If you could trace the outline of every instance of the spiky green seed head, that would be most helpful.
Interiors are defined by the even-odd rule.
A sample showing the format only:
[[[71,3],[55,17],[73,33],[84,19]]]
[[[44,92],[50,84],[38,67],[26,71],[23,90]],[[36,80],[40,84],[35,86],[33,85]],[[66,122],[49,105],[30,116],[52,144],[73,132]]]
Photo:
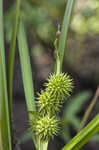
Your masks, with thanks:
[[[59,99],[58,100],[55,96],[54,98],[54,94],[53,96],[50,92],[45,91],[41,91],[41,92],[42,93],[38,94],[37,103],[39,110],[40,113],[44,115],[48,113],[51,115],[55,115],[54,114],[59,112],[61,105]]]
[[[46,91],[49,92],[52,96],[53,94],[53,97],[61,100],[62,101],[65,97],[69,96],[71,91],[72,91],[73,85],[72,80],[69,75],[62,73],[61,73],[57,75],[55,74],[51,75],[49,79],[48,78],[48,83],[45,84],[46,88],[47,86]]]
[[[54,137],[55,134],[56,136],[59,130],[59,125],[58,127],[59,123],[59,120],[54,117],[56,116],[50,117],[49,115],[45,115],[47,116],[37,118],[36,120],[32,120],[31,123],[31,128],[33,132],[34,132],[37,137],[38,135],[41,140],[49,140],[49,139]]]

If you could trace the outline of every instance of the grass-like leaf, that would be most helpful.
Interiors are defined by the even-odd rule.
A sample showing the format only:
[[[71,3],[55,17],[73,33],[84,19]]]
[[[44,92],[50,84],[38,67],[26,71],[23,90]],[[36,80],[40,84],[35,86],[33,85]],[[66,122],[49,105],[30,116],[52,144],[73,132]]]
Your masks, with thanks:
[[[91,139],[92,136],[99,132],[99,113],[88,125],[75,136],[67,145],[62,148],[62,150],[79,150],[83,145],[87,143],[89,139]]]
[[[19,21],[20,9],[20,0],[17,0],[16,3],[16,10],[15,23],[13,28],[12,37],[10,45],[10,49],[9,54],[7,68],[7,77],[8,89],[8,93],[9,105],[9,109],[10,113],[9,111],[10,116],[10,120],[11,120],[12,110],[12,91],[13,77],[13,72],[14,64],[15,54],[16,40],[18,25]]]
[[[7,88],[6,75],[5,60],[4,44],[3,26],[3,2],[4,1],[0,0],[0,141],[1,139],[0,144],[2,144],[0,147],[2,147],[2,150],[11,150],[12,148],[11,136],[10,127],[9,113],[8,102]]]
[[[22,76],[24,88],[26,100],[27,107],[28,111],[34,111],[36,110],[35,106],[34,97],[34,89],[33,85],[32,74],[30,62],[29,52],[28,49],[26,35],[24,26],[21,22],[19,26],[18,39],[19,52],[20,58],[21,68],[22,72]],[[34,116],[30,113],[29,114],[31,119],[31,117]]]
[[[0,127],[0,149],[3,150],[2,138],[1,131],[1,126]],[[1,120],[0,123],[1,124]]]
[[[60,58],[60,71],[62,68],[63,59],[64,55],[64,51],[67,43],[67,35],[69,27],[69,25],[71,17],[72,10],[75,0],[68,0],[67,2],[67,6],[65,12],[64,18],[62,26],[61,34],[59,39],[59,43],[58,50]]]
[[[31,111],[36,111],[35,103],[34,98],[34,89],[33,85],[32,74],[30,62],[29,52],[28,49],[26,35],[24,26],[21,22],[19,26],[18,39],[18,43],[19,51],[20,59],[22,74],[23,83],[24,87],[25,95],[27,107],[28,112]],[[36,137],[33,136],[35,135],[32,135],[33,139],[34,142],[36,147],[37,147],[37,144]],[[34,115],[30,113],[29,114],[29,118],[30,120],[33,119]]]

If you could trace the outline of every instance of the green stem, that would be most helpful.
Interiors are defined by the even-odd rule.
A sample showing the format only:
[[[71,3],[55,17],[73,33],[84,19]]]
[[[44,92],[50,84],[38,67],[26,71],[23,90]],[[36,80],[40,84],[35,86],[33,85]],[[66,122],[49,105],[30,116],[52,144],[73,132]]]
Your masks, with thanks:
[[[39,150],[47,150],[48,146],[48,141],[40,141],[39,146]]]
[[[59,56],[57,56],[56,65],[56,73],[57,75],[60,74],[61,70],[60,65],[60,61]]]
[[[62,70],[62,66],[64,54],[64,51],[67,44],[67,35],[69,27],[71,16],[71,15],[73,8],[75,0],[68,0],[67,3],[67,4],[66,8],[63,22],[62,27],[61,34],[59,38],[59,44],[58,49],[60,60],[60,70]]]
[[[56,62],[55,67],[56,65],[56,71],[55,69],[57,76],[61,71],[60,64],[60,60],[58,52],[58,40],[57,37],[54,43],[55,50],[56,58]]]
[[[15,54],[16,40],[18,25],[19,21],[20,9],[20,5],[21,1],[19,0],[17,0],[16,5],[16,9],[15,24],[13,30],[12,37],[11,41],[9,54],[8,59],[7,71],[7,75],[8,89],[8,95],[9,103],[9,107],[10,121],[12,118],[12,93],[13,79],[13,74],[14,66]]]

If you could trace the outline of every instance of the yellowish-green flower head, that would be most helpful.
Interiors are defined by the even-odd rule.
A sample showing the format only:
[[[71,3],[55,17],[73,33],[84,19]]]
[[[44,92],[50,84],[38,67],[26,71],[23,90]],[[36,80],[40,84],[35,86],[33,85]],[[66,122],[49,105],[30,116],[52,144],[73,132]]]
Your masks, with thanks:
[[[55,74],[54,74],[50,76],[47,83],[45,84],[46,88],[44,91],[43,89],[39,95],[38,93],[37,103],[38,109],[38,113],[37,117],[33,120],[31,122],[31,126],[32,130],[37,137],[38,135],[40,139],[44,140],[48,140],[52,137],[58,133],[59,129],[58,124],[59,126],[59,121],[56,117],[56,116],[59,111],[61,106],[64,101],[65,98],[69,96],[72,90],[73,84],[72,85],[72,80],[69,75],[61,73],[57,75]]]
[[[41,93],[40,93],[38,98],[37,99],[37,103],[39,110],[40,113],[44,115],[48,113],[51,115],[55,115],[55,113],[59,112],[59,110],[61,106],[60,102],[58,101],[60,100],[55,99],[57,98],[53,96],[55,95],[53,95],[49,92],[45,91],[41,91]]]
[[[48,82],[45,84],[46,88],[45,91],[41,91],[41,92],[42,93],[38,94],[37,103],[39,110],[43,116],[48,113],[51,115],[55,115],[55,113],[58,113],[62,104],[63,103],[65,98],[70,95],[70,93],[72,90],[72,80],[69,76],[69,75],[61,73],[57,75],[55,74],[51,75],[49,79],[48,78]]]
[[[57,75],[55,74],[51,75],[49,79],[48,78],[48,83],[45,84],[46,88],[47,86],[46,91],[49,92],[53,95],[54,95],[54,97],[61,100],[61,101],[65,98],[69,96],[71,92],[73,87],[72,80],[69,75],[62,73],[61,73]]]
[[[51,117],[48,115],[47,115],[43,117],[40,117],[37,119],[31,122],[31,127],[34,133],[38,136],[40,136],[38,137],[42,140],[48,140],[52,137],[53,138],[55,134],[56,136],[59,130],[59,126],[58,128],[59,122],[59,120],[54,117],[55,116]]]

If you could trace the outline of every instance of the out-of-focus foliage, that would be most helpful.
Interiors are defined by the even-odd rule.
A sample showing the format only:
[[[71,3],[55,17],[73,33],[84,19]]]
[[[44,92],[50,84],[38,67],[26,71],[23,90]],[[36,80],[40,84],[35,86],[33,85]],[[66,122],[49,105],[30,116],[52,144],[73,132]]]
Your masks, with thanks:
[[[36,1],[34,0],[23,0],[21,4],[21,17],[27,27],[27,31],[31,33],[32,36],[34,40],[38,39],[48,44],[50,41],[51,43],[53,42],[55,38],[55,34],[57,29],[57,24],[58,22],[61,23],[64,12],[66,0],[56,1],[58,0],[47,0],[49,1],[43,0]],[[97,0],[77,0],[75,6],[73,13],[73,17],[71,23],[71,29],[76,32],[74,33],[81,34],[86,34],[99,33],[99,1]],[[6,37],[7,41],[10,41],[11,37],[12,29],[13,23],[14,25],[15,6],[15,3],[14,1],[10,8],[5,12],[5,23]]]
[[[80,127],[81,118],[77,115],[81,110],[81,109],[85,103],[85,102],[89,101],[88,100],[92,95],[91,91],[84,91],[82,92],[81,92],[72,97],[66,104],[64,108],[63,115],[63,119],[62,117],[63,121],[63,123],[62,130],[63,128],[62,132],[63,131],[61,135],[61,136],[64,141],[69,140],[70,140],[71,137],[69,127],[72,126],[77,132]]]
[[[75,14],[71,23],[71,26],[74,31],[80,34],[91,33],[89,34],[95,33],[99,33],[99,0],[78,0],[77,5],[75,7]]]
[[[82,108],[84,108],[85,103],[91,98],[92,94],[92,92],[90,91],[83,91],[70,98],[69,100],[66,104],[64,108],[62,120],[62,131],[60,135],[60,136],[65,142],[70,140],[72,137],[70,130],[70,126],[71,127],[77,132],[79,131],[82,118],[81,120],[81,118],[78,114],[81,112]],[[99,135],[97,134],[90,140],[93,141],[98,142],[99,140]]]
[[[34,38],[36,36],[45,42],[53,41],[54,39],[53,35],[55,35],[55,30],[57,29],[56,25],[58,20],[60,22],[62,19],[63,13],[64,15],[64,10],[66,1],[64,0],[59,1],[53,0],[50,1],[42,0],[37,1],[33,0],[23,0],[21,4],[21,16],[20,16],[23,21],[27,27],[27,30],[31,32],[33,35]],[[14,1],[10,8],[6,11],[5,16],[5,22],[6,36],[7,41],[9,41],[11,38],[12,27],[14,23],[15,9],[15,3]]]
[[[99,47],[99,8],[99,1],[97,0],[77,0],[76,3],[73,13],[71,23],[71,29],[69,33],[68,44],[67,43],[68,49],[68,50],[66,53],[65,58],[67,65],[69,64],[72,69],[80,78],[85,79],[86,79],[86,81],[84,80],[85,83],[87,81],[95,85],[98,85],[99,83],[99,70],[97,66],[98,66],[99,60],[98,62],[99,55],[98,51]],[[97,67],[94,67],[95,66]]]

